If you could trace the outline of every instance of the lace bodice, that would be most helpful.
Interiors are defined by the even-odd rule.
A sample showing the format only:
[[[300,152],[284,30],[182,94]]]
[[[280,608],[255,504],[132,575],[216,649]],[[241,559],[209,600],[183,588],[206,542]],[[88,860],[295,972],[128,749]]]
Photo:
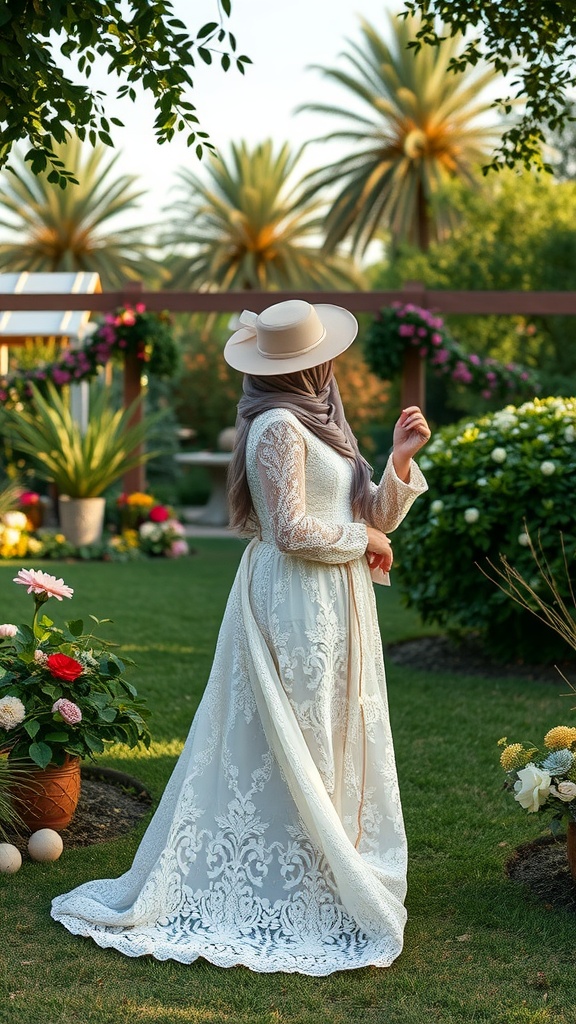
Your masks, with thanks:
[[[282,551],[327,563],[344,563],[363,556],[367,546],[366,524],[354,521],[350,499],[352,468],[350,463],[312,433],[287,409],[274,409],[264,413],[254,421],[249,432],[246,457],[248,478],[262,540],[273,543]],[[416,464],[412,463],[410,480],[406,484],[398,478],[390,457],[379,485],[370,484],[371,508],[367,523],[387,533],[393,531],[400,523],[418,494],[428,486]]]

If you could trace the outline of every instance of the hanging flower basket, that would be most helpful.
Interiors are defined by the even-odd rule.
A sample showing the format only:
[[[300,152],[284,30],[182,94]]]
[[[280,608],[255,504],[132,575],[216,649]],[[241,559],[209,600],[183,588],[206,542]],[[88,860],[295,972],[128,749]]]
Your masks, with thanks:
[[[495,397],[508,399],[513,395],[538,392],[538,379],[534,371],[524,366],[514,363],[503,365],[496,360],[468,353],[449,334],[441,317],[411,303],[405,304],[396,303],[379,311],[369,328],[365,338],[365,358],[370,369],[382,379],[389,380],[401,373],[405,351],[413,346],[437,375],[448,376],[457,384],[468,386],[487,400]]]

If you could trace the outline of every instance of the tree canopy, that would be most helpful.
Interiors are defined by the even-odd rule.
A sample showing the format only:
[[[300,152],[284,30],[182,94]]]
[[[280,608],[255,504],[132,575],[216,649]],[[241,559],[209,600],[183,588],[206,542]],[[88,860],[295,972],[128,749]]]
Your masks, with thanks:
[[[178,131],[187,131],[187,145],[194,145],[199,159],[205,148],[213,149],[206,132],[201,131],[195,109],[188,96],[193,86],[191,71],[198,60],[210,65],[216,58],[225,72],[233,63],[241,73],[251,58],[238,54],[235,36],[224,26],[231,9],[231,0],[216,0],[218,13],[191,37],[185,24],[174,16],[171,0],[21,0],[0,5],[0,168],[7,163],[13,144],[23,138],[32,145],[26,155],[34,174],[49,169],[49,180],[63,187],[74,177],[55,150],[54,143],[63,143],[74,132],[82,139],[112,145],[111,125],[123,125],[118,119],[106,116],[105,94],[88,83],[95,61],[105,60],[108,77],[118,79],[117,97],[135,100],[137,84],[154,97],[155,116],[154,129],[159,144],[170,140]]]
[[[420,15],[422,22],[413,46],[438,45],[447,35],[464,37],[465,47],[452,62],[451,69],[457,73],[484,60],[505,76],[510,76],[509,90],[497,101],[508,114],[518,100],[525,104],[519,118],[505,131],[488,167],[499,169],[523,163],[527,167],[534,165],[551,169],[542,158],[542,145],[548,136],[567,123],[571,113],[571,101],[567,92],[573,83],[576,34],[576,5],[573,0],[547,0],[537,3],[532,0],[505,0],[492,4],[485,0],[405,0],[405,14]]]

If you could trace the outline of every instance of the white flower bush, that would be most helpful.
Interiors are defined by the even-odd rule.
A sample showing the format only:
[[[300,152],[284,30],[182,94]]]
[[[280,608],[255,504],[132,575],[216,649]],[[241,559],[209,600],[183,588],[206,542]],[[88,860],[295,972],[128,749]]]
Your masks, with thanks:
[[[509,407],[474,421],[465,421],[440,430],[419,460],[430,487],[429,499],[415,503],[407,525],[396,538],[397,572],[408,604],[418,609],[425,620],[449,627],[480,632],[488,649],[500,656],[544,659],[567,656],[562,641],[511,600],[483,575],[481,568],[489,572],[488,558],[497,565],[501,553],[528,578],[534,577],[534,565],[526,534],[526,528],[535,543],[539,542],[557,580],[566,580],[559,537],[562,532],[569,565],[576,558],[576,398],[545,398]]]

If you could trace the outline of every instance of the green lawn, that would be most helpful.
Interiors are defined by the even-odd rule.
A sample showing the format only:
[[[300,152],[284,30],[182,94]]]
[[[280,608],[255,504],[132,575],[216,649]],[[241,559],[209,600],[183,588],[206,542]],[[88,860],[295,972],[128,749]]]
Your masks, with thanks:
[[[140,832],[120,841],[65,852],[60,861],[51,865],[26,863],[16,876],[0,876],[1,937],[0,954],[0,1024],[118,1024],[130,1021],[160,1024],[409,1024],[574,1024],[576,1000],[576,918],[533,901],[523,888],[506,880],[502,867],[514,846],[538,833],[544,822],[524,815],[502,791],[496,742],[503,733],[512,738],[538,738],[547,727],[572,720],[565,684],[442,676],[388,665],[389,697],[410,850],[408,922],[404,952],[391,968],[344,972],[322,979],[290,975],[256,975],[242,968],[223,970],[202,962],[187,966],[145,958],[133,960],[72,936],[49,918],[50,898],[92,877],[119,874],[129,866]],[[66,608],[51,601],[53,616],[93,614],[115,620],[108,633],[139,663],[133,677],[153,708],[151,752],[112,751],[102,761],[140,777],[158,798],[179,752],[208,674],[223,606],[243,547],[239,542],[201,540],[194,558],[177,561],[161,560],[123,565],[95,563],[47,566],[77,590]],[[417,618],[400,607],[394,589],[377,588],[384,642],[421,633]],[[0,622],[28,619],[32,600],[10,582],[18,565],[0,565]]]

